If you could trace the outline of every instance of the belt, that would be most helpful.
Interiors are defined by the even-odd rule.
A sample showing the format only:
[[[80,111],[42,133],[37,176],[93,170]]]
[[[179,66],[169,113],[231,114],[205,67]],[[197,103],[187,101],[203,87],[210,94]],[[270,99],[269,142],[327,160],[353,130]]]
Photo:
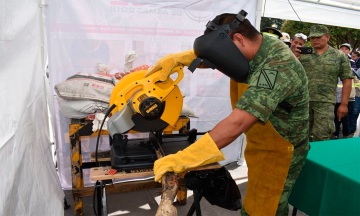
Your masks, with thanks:
[[[308,136],[298,144],[295,146],[294,145],[294,149],[296,149],[300,147],[308,142],[309,137]],[[310,151],[310,148],[309,149]]]

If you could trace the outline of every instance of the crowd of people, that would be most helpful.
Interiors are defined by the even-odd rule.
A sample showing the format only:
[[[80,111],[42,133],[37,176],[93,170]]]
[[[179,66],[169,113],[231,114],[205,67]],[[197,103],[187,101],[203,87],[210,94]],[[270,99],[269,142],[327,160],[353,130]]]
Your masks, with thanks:
[[[345,43],[341,45],[339,51],[328,44],[330,37],[329,31],[327,27],[323,25],[315,25],[311,27],[309,37],[302,33],[297,33],[291,38],[289,34],[285,32],[281,32],[273,28],[268,28],[262,29],[263,33],[276,37],[288,45],[290,49],[301,63],[305,69],[309,84],[309,109],[310,141],[319,141],[340,138],[340,132],[342,127],[342,138],[348,138],[352,136],[356,130],[357,122],[360,110],[360,83],[359,79],[360,73],[360,52],[359,48],[353,50],[349,43]],[[300,49],[306,45],[308,37],[310,40],[312,52],[304,52]]]

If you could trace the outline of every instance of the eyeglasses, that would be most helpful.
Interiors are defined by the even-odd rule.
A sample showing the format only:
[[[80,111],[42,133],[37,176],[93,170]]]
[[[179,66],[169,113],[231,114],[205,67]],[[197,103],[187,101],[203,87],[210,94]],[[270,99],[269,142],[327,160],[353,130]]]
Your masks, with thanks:
[[[295,33],[295,37],[301,38],[302,39],[306,41],[307,40],[307,36],[305,34],[301,33],[297,33],[296,35]]]

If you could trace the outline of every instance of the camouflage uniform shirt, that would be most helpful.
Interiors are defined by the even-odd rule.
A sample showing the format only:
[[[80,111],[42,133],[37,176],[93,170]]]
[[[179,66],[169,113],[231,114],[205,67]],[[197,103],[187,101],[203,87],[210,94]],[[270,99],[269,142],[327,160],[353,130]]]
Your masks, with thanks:
[[[264,35],[263,36],[263,41],[254,59],[250,63],[250,71],[248,76],[244,82],[250,86],[244,93],[235,106],[255,116],[262,122],[270,121],[277,132],[288,141],[294,145],[298,144],[308,136],[309,110],[309,106],[308,101],[309,97],[308,88],[308,81],[304,69],[288,47],[280,40]]]
[[[349,60],[346,55],[342,52],[330,46],[325,52],[319,55],[315,50],[313,54],[303,55],[300,60],[306,72],[307,77],[309,81],[309,101],[326,102],[335,103],[337,85],[338,83],[338,76],[342,80],[350,78],[353,79]]]

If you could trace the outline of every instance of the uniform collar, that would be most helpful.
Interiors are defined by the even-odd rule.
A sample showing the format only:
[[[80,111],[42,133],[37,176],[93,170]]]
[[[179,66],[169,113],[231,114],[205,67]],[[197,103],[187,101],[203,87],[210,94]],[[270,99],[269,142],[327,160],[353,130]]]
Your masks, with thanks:
[[[266,59],[264,58],[267,58],[269,51],[269,49],[274,40],[278,40],[279,39],[275,39],[265,34],[263,34],[263,37],[262,42],[258,51],[253,59],[249,62],[250,68],[250,72],[253,71],[254,71],[255,67],[256,67]]]
[[[333,48],[329,45],[328,44],[328,49],[323,53],[320,55],[324,55],[324,56],[334,52],[336,50]],[[315,52],[313,54],[317,56],[320,56],[314,48]]]

